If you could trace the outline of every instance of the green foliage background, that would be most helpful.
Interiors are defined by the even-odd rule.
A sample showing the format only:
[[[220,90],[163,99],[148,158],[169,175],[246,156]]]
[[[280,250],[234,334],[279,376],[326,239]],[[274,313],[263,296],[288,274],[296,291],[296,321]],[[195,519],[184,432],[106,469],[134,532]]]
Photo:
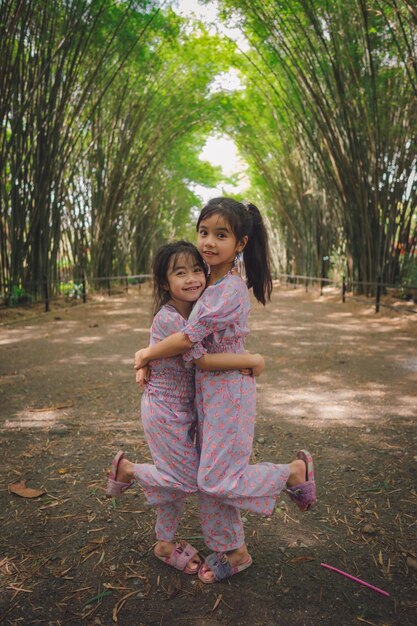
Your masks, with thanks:
[[[219,169],[198,159],[207,137],[216,132],[233,138],[247,164],[251,199],[259,204],[269,224],[277,269],[303,274],[324,275],[333,269],[343,268],[351,280],[374,282],[379,274],[385,282],[409,281],[416,273],[416,243],[417,13],[411,2],[396,0],[289,0],[219,1],[219,22],[237,25],[249,44],[243,51],[224,31],[214,36],[206,24],[193,24],[177,15],[166,1],[60,0],[45,3],[12,1],[0,3],[1,70],[0,75],[0,277],[2,292],[10,292],[12,284],[36,296],[45,281],[53,288],[54,281],[86,274],[88,278],[148,272],[154,249],[168,239],[193,236],[193,216],[202,201],[190,190],[197,184],[213,187],[226,182]],[[233,91],[212,89],[216,76],[231,69],[237,71],[243,88]]]

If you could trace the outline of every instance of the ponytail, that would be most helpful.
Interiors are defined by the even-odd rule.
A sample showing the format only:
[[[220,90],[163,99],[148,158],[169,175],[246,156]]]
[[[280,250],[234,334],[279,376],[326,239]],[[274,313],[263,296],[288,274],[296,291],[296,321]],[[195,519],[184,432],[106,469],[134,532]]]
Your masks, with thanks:
[[[267,232],[259,209],[251,203],[247,203],[246,208],[251,216],[252,222],[252,228],[248,237],[248,241],[243,251],[243,255],[247,279],[247,283],[248,289],[252,287],[255,298],[264,305],[270,300],[272,289],[272,281],[270,265],[270,256]]]
[[[215,214],[221,215],[228,223],[237,240],[242,241],[246,235],[249,239],[243,250],[243,257],[245,265],[247,288],[253,288],[254,297],[264,305],[270,298],[272,290],[272,281],[270,265],[270,257],[267,232],[259,210],[256,206],[250,203],[244,204],[233,199],[221,197],[211,199],[202,210],[197,222],[197,231],[201,222]]]

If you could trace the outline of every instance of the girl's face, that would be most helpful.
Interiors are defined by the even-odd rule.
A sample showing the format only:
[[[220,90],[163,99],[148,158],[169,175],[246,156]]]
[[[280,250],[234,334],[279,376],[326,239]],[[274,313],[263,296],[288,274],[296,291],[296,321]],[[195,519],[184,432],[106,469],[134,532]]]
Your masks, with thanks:
[[[192,255],[188,254],[181,254],[172,259],[169,264],[167,274],[168,288],[173,302],[193,303],[198,299],[204,290],[206,285],[206,278],[203,269]]]
[[[220,214],[214,214],[200,222],[198,230],[197,246],[205,261],[212,267],[222,265],[227,266],[233,263],[237,254],[242,251],[246,244],[248,238],[245,236],[242,241],[237,241],[236,237],[232,231],[227,221]]]

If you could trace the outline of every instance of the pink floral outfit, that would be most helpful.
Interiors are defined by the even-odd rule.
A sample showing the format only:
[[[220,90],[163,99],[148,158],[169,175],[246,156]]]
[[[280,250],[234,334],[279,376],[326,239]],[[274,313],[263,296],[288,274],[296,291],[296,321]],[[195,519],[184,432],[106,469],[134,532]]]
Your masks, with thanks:
[[[264,515],[269,515],[273,512],[277,496],[285,486],[290,472],[288,464],[281,465],[265,462],[250,466],[249,461],[252,450],[256,409],[256,389],[255,380],[236,371],[222,372],[208,372],[196,369],[196,399],[198,415],[198,443],[200,454],[197,481],[202,529],[206,545],[214,551],[224,551],[236,549],[244,543],[244,533],[240,515],[240,508]],[[244,352],[244,340],[248,333],[247,321],[250,309],[249,293],[245,283],[240,277],[229,273],[219,282],[207,288],[195,305],[188,320],[183,328],[183,333],[196,345],[182,357],[186,360],[198,358],[205,353]]]
[[[144,463],[134,465],[134,476],[142,487],[149,503],[155,505],[157,510],[156,535],[158,540],[173,541],[183,510],[186,496],[197,491],[198,456],[194,443],[194,437],[196,422],[195,399],[195,372],[193,364],[184,362],[182,355],[165,359],[155,360],[150,363],[150,377],[142,397],[141,412],[143,426],[154,464]],[[176,332],[183,330],[186,320],[170,305],[164,305],[155,316],[150,331],[150,343],[154,344]]]

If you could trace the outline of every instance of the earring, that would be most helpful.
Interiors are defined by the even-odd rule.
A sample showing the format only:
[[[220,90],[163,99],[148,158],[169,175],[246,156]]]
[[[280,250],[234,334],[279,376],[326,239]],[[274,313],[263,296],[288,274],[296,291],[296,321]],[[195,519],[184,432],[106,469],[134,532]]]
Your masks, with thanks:
[[[245,268],[244,261],[243,252],[239,252],[235,257],[234,260],[233,269],[237,272],[243,277],[245,276]]]

